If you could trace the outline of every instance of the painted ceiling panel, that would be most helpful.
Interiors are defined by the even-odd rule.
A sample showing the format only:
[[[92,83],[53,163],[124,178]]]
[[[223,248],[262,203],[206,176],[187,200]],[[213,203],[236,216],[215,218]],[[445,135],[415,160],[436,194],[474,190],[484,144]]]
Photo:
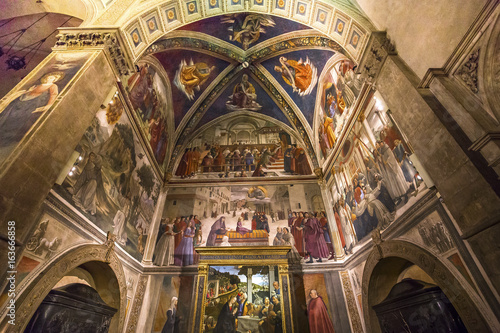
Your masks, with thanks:
[[[186,30],[205,33],[230,43],[245,50],[271,38],[294,31],[309,29],[311,28],[296,22],[274,16],[254,13],[240,13],[214,17],[206,19],[184,26],[179,30]]]
[[[284,114],[268,94],[256,81],[250,74],[250,71],[244,70],[236,76],[235,80],[231,82],[212,105],[197,125],[197,129],[211,121],[226,114],[236,111],[250,111],[266,115],[282,122],[291,127],[292,127]],[[242,85],[246,87],[247,96],[241,90]],[[248,83],[244,83],[244,74],[248,79]]]
[[[171,85],[174,110],[175,127],[177,128],[184,116],[203,92],[230,63],[213,56],[198,52],[186,50],[167,50],[154,55],[161,63],[167,72]]]
[[[291,52],[266,60],[262,64],[267,70],[277,81],[294,101],[307,120],[311,127],[313,126],[314,112],[317,91],[318,79],[323,69],[325,64],[336,52],[325,50],[301,50]]]

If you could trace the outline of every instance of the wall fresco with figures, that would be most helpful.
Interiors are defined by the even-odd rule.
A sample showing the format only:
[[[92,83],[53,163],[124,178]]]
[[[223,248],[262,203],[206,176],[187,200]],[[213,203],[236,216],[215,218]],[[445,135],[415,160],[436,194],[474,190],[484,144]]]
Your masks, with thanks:
[[[331,186],[336,221],[340,234],[342,245],[348,254],[352,253],[354,247],[368,237],[374,229],[384,230],[408,207],[418,199],[427,189],[419,170],[423,171],[416,155],[412,153],[410,145],[404,140],[404,136],[394,123],[389,113],[384,110],[382,101],[376,101],[373,105],[355,124],[342,147],[331,171],[332,175]]]
[[[56,184],[54,188],[57,193],[72,206],[85,216],[85,218],[105,232],[112,231],[117,237],[116,242],[135,258],[141,260],[145,247],[150,225],[160,189],[160,183],[131,124],[120,97],[116,93],[105,108],[98,111],[91,126],[90,125],[76,148],[72,160],[68,163],[74,163],[68,174],[61,184]]]
[[[31,78],[26,81],[17,89],[13,90],[7,94],[0,104],[0,162],[2,162],[14,148],[19,143],[41,116],[49,110],[56,100],[63,93],[65,88],[90,57],[92,53],[83,52],[69,54],[65,53],[58,53],[51,55],[49,59],[41,66]]]
[[[268,246],[289,245],[293,247],[289,255],[291,263],[315,263],[333,259],[332,235],[329,229],[319,186],[315,184],[296,184],[273,186],[246,186],[171,188],[168,193],[164,216],[157,239],[153,262],[159,266],[189,266],[197,263],[198,257],[193,249],[198,246]]]
[[[304,176],[311,175],[312,171],[308,156],[300,143],[288,133],[291,131],[270,117],[264,118],[253,117],[243,114],[235,117],[228,117],[205,124],[204,128],[193,138],[183,154],[175,173],[176,178],[208,179],[212,178],[219,179],[257,177],[277,177]]]
[[[356,74],[357,66],[351,61],[347,59],[340,59],[334,63],[330,69],[325,72],[320,83],[319,99],[317,101],[316,127],[318,135],[318,141],[322,156],[325,158],[330,155],[354,110],[354,106],[362,87],[362,82],[358,74]]]
[[[167,101],[170,94],[164,80],[158,70],[153,67],[149,62],[144,62],[138,65],[138,71],[129,78],[127,84],[127,88],[129,92],[128,97],[139,121],[140,126],[152,150],[154,157],[160,166],[163,167],[166,157],[170,133],[173,127],[171,123],[172,118],[169,113],[166,107],[172,103]]]

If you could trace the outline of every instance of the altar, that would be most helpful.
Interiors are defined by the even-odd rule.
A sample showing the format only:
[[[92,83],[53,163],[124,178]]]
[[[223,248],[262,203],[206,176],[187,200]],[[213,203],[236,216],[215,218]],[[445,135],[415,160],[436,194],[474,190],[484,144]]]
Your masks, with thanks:
[[[233,246],[269,246],[269,236],[267,230],[254,230],[250,233],[242,234],[238,232],[234,231],[229,231],[224,234],[217,235],[217,237],[215,242],[215,246],[220,246],[222,239],[225,235],[229,237],[229,243]]]

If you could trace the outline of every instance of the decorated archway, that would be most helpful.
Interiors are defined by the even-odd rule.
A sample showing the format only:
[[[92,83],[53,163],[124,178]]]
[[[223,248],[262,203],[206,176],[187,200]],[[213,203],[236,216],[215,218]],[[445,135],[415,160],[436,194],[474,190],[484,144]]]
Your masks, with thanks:
[[[460,282],[448,268],[436,257],[429,252],[409,242],[396,240],[381,241],[374,247],[367,260],[363,271],[362,286],[362,302],[364,319],[371,332],[380,332],[379,322],[372,306],[378,304],[386,297],[390,290],[409,263],[416,265],[426,273],[441,288],[456,310],[470,332],[486,332],[491,330],[483,313],[474,301],[472,296],[468,293]]]

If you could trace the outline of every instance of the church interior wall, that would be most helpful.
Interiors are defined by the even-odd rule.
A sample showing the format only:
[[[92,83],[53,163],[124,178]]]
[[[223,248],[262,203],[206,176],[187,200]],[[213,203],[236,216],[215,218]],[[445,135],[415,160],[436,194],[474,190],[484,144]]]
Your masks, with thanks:
[[[459,1],[441,1],[437,4],[431,1],[420,1],[414,11],[407,11],[407,3],[397,3],[390,1],[384,1],[375,3],[368,0],[359,0],[358,3],[363,11],[370,17],[375,26],[380,30],[386,30],[394,42],[402,58],[419,78],[423,78],[429,68],[442,68],[469,28],[484,7],[489,4],[489,0],[469,1],[465,0]],[[420,36],[417,42],[413,36]]]
[[[380,31],[386,29],[397,49],[385,53],[374,83],[344,90],[347,104],[340,98],[324,102],[334,82],[340,82],[342,67],[353,76],[356,63],[345,55],[330,60],[317,90],[316,106],[288,124],[264,114],[251,116],[261,110],[239,110],[239,115],[222,116],[196,134],[176,130],[172,102],[178,87],[158,59],[152,55],[137,62],[135,72],[120,76],[105,46],[54,51],[0,101],[0,110],[11,117],[22,91],[44,84],[46,75],[56,77],[57,100],[7,146],[0,145],[0,219],[33,222],[16,224],[18,243],[17,282],[20,317],[24,326],[51,290],[79,283],[93,288],[107,305],[118,311],[107,324],[112,332],[162,332],[172,314],[174,296],[177,300],[178,332],[212,332],[224,305],[245,290],[250,294],[248,311],[262,311],[266,295],[272,299],[274,281],[291,295],[293,331],[316,333],[310,321],[310,304],[320,296],[324,323],[331,321],[335,332],[382,332],[374,306],[384,301],[396,284],[412,279],[439,286],[470,332],[500,329],[500,270],[494,263],[499,261],[497,245],[499,206],[498,107],[492,94],[499,81],[488,70],[499,64],[491,51],[497,49],[500,18],[494,14],[475,37],[462,38],[490,4],[487,0],[415,4],[416,15],[402,4],[385,1],[376,4],[358,0],[359,5]],[[226,260],[230,255],[211,258],[211,247],[230,250],[243,245],[249,260],[238,259],[233,266],[209,265],[206,260]],[[298,92],[282,74],[266,73],[268,79],[295,98]],[[215,112],[224,113],[233,100],[224,91]],[[287,260],[287,264],[258,264],[257,257]],[[3,281],[0,303],[7,304],[9,283]],[[7,327],[8,309],[2,305],[0,330]],[[252,155],[252,163],[240,161],[236,150]],[[178,152],[181,146],[201,153],[196,157]],[[221,164],[201,164],[208,157],[220,157]],[[266,272],[252,283],[252,267]],[[283,246],[291,249],[284,258],[274,254]],[[304,173],[291,171],[291,164],[304,167]],[[192,69],[208,70],[200,60]],[[55,12],[67,13],[69,9],[61,5]],[[227,91],[237,91],[238,78]],[[139,28],[142,39],[145,33],[150,25]],[[242,42],[232,40],[231,51]],[[313,149],[303,138],[314,139]],[[338,131],[331,134],[329,120]],[[249,176],[261,166],[264,172]],[[265,324],[274,317],[263,315]],[[269,158],[263,167],[256,162]],[[464,74],[469,65],[477,69]],[[182,119],[181,126],[194,124]],[[0,129],[0,140],[8,138]],[[188,114],[195,117],[196,105]],[[445,73],[427,70],[436,67]]]

